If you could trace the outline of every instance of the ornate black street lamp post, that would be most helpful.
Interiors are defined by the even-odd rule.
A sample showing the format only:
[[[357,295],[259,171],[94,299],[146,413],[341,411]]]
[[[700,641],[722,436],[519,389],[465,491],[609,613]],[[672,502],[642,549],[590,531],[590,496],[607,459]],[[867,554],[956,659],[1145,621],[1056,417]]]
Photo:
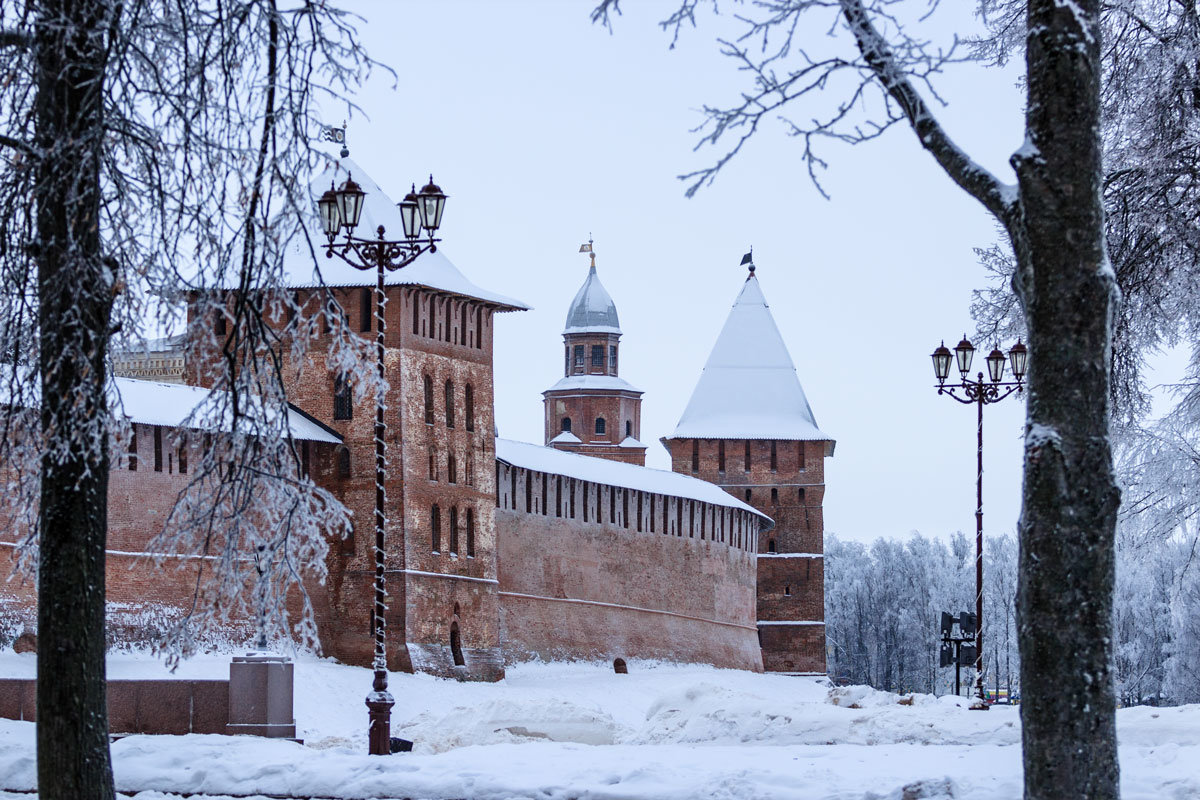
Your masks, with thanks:
[[[358,270],[376,270],[375,306],[377,373],[380,387],[385,381],[385,271],[396,271],[410,264],[423,253],[437,251],[435,233],[439,229],[447,197],[431,180],[419,193],[412,191],[398,204],[405,239],[388,241],[383,224],[377,228],[375,240],[353,236],[363,212],[365,191],[350,176],[340,188],[330,187],[317,202],[323,230],[328,239],[326,257],[337,256]],[[369,715],[369,754],[390,755],[390,714],[394,700],[388,689],[385,630],[385,566],[384,547],[386,520],[385,511],[385,397],[381,388],[376,395],[376,416],[374,429],[376,494],[375,501],[374,600],[372,618],[374,635],[373,686],[366,699]],[[403,547],[404,514],[401,497],[398,524]],[[400,374],[398,370],[395,376],[397,395],[400,391]],[[342,241],[336,241],[340,232],[344,234]]]
[[[1022,393],[1028,353],[1027,348],[1019,341],[1007,352],[1015,381],[1004,382],[1005,355],[997,346],[986,358],[990,382],[985,380],[981,371],[973,381],[969,375],[975,348],[965,336],[952,353],[943,343],[932,353],[933,366],[938,383],[938,395],[946,395],[963,404],[976,404],[978,413],[977,438],[976,578],[976,701],[971,707],[975,709],[986,709],[983,681],[983,529],[983,409],[985,405],[999,402],[1015,392]],[[961,384],[946,386],[952,359],[956,360],[961,374]]]

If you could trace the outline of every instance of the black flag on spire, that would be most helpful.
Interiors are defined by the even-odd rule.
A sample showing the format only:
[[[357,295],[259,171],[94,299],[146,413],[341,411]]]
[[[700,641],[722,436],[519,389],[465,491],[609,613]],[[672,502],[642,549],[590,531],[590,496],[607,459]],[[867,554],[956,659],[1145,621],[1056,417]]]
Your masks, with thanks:
[[[745,254],[742,259],[740,263],[741,266],[745,266],[753,263],[752,260],[752,251]]]

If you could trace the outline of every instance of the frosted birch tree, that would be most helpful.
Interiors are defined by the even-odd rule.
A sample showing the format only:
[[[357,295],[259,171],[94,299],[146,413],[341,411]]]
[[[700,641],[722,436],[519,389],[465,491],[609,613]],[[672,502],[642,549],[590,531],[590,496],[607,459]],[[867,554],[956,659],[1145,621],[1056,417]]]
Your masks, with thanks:
[[[1023,24],[1016,32],[1025,53],[1025,143],[1010,157],[1015,183],[988,172],[959,147],[931,107],[932,79],[956,57],[909,33],[901,13],[936,13],[938,3],[895,0],[755,0],[739,7],[740,35],[722,45],[751,81],[736,104],[706,107],[701,143],[723,148],[713,165],[686,176],[690,193],[711,182],[762,125],[781,115],[800,143],[798,153],[813,174],[824,165],[819,146],[828,140],[863,143],[900,124],[909,127],[940,169],[993,216],[1004,231],[1014,260],[1013,288],[1029,338],[1030,356],[1018,597],[1025,796],[1031,800],[1101,799],[1118,797],[1111,612],[1114,580],[1114,540],[1119,494],[1113,475],[1109,437],[1112,322],[1119,293],[1105,245],[1101,143],[1101,0],[1029,0],[1010,4]],[[703,0],[684,0],[662,25],[678,36],[685,25],[694,25]],[[593,19],[610,25],[620,0],[602,0],[594,10]],[[826,52],[827,32],[835,33],[835,52]]]
[[[106,357],[112,345],[131,346],[148,326],[181,327],[183,301],[191,299],[197,312],[187,335],[189,360],[212,367],[206,379],[220,391],[191,420],[202,429],[218,427],[161,541],[182,553],[210,553],[214,582],[197,587],[198,597],[236,607],[242,586],[250,585],[262,627],[278,631],[288,625],[282,599],[305,568],[322,569],[326,537],[344,529],[345,510],[304,476],[286,422],[281,364],[302,364],[316,315],[327,313],[344,355],[354,348],[340,317],[326,309],[300,316],[282,335],[268,322],[295,303],[280,287],[280,252],[303,231],[300,218],[312,209],[306,181],[319,164],[309,139],[315,134],[314,103],[322,95],[336,96],[357,84],[373,64],[356,42],[352,19],[327,2],[272,0],[22,0],[0,4],[0,330],[5,354],[2,459],[7,473],[5,508],[25,514],[24,562],[38,571],[38,784],[42,800],[113,797],[105,703],[105,557],[107,481],[111,455],[123,449],[120,409],[113,408]],[[226,332],[218,337],[212,324],[216,314],[227,316]]]

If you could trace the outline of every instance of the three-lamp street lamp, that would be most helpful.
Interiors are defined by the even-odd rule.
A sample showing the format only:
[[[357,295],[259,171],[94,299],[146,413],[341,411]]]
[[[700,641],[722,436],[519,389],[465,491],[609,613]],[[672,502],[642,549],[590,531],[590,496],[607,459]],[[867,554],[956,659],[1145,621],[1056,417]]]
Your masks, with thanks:
[[[1009,349],[1007,355],[996,346],[985,359],[990,380],[985,381],[984,374],[980,371],[975,379],[969,378],[975,348],[965,335],[952,353],[943,343],[931,354],[939,395],[946,395],[963,404],[975,404],[978,410],[977,439],[976,575],[976,613],[977,623],[975,632],[976,662],[976,701],[971,707],[975,709],[987,709],[983,681],[983,497],[982,489],[983,469],[983,409],[985,405],[999,402],[1014,393],[1023,392],[1028,356],[1027,347],[1019,341]],[[947,385],[952,362],[956,360],[961,376],[961,383]],[[1006,360],[1010,363],[1014,381],[1004,381]]]
[[[432,180],[418,193],[414,188],[398,205],[404,236],[403,240],[388,240],[384,225],[379,225],[374,239],[355,237],[354,232],[361,220],[367,193],[350,176],[338,189],[332,185],[317,202],[321,227],[329,242],[325,246],[327,258],[337,256],[357,270],[376,270],[375,304],[377,375],[380,388],[385,382],[385,273],[405,268],[424,252],[436,252],[438,240],[435,235],[440,226],[447,197]],[[372,623],[374,637],[373,686],[366,699],[369,715],[369,754],[384,755],[391,753],[390,716],[394,700],[388,689],[385,629],[385,566],[384,547],[386,520],[385,509],[385,398],[381,388],[376,393],[376,416],[374,429],[376,494],[375,499],[374,596]],[[403,496],[399,499],[398,524],[403,547],[404,516]],[[396,392],[400,393],[400,375],[395,374]]]

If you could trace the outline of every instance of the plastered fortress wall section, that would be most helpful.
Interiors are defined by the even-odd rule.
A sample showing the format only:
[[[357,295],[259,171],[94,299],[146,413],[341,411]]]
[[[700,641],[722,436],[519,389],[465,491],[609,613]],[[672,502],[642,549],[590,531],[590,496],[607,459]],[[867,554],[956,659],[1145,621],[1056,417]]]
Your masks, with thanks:
[[[496,514],[499,548],[502,639],[507,660],[574,658],[584,659],[651,658],[712,663],[717,666],[762,671],[755,624],[755,550],[760,519],[749,512],[697,501],[589,482],[514,466],[501,461],[496,463]]]
[[[825,666],[823,523],[824,465],[827,443],[822,441],[673,439],[664,441],[672,456],[672,470],[711,482],[776,520],[775,528],[759,534],[757,546],[757,616],[765,670],[824,674]]]

